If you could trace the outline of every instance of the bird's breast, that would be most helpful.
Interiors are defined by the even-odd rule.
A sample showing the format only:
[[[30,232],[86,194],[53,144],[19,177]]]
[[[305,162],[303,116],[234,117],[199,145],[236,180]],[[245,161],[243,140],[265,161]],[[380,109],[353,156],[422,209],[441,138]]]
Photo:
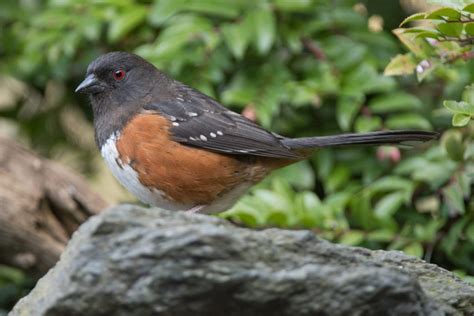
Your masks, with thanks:
[[[101,154],[110,170],[117,180],[129,191],[144,203],[166,209],[171,210],[185,210],[190,208],[194,205],[189,205],[178,203],[169,199],[165,192],[155,187],[149,187],[143,184],[140,180],[140,176],[135,168],[134,170],[133,162],[120,155],[117,148],[117,142],[120,137],[120,133],[114,133],[106,140],[101,149]]]

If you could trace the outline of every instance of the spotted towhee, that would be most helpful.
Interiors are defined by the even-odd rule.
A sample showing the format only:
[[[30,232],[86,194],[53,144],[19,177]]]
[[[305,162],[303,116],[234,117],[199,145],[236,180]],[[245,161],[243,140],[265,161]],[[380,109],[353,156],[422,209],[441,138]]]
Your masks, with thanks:
[[[145,203],[171,210],[189,210],[194,212],[213,213],[229,209],[248,188],[261,180],[273,170],[307,158],[312,149],[324,147],[361,144],[397,144],[415,141],[426,141],[437,137],[437,133],[422,131],[385,131],[360,134],[349,134],[291,139],[266,130],[239,114],[226,109],[215,100],[167,76],[141,57],[125,52],[113,52],[101,56],[89,65],[85,79],[75,91],[89,94],[93,109],[96,143],[113,174],[125,187]]]

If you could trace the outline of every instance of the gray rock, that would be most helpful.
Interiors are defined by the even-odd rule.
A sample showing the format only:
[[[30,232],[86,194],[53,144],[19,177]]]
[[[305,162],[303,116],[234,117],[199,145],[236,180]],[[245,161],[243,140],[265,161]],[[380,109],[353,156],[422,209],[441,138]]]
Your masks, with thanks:
[[[10,315],[60,316],[91,315],[226,315],[474,315],[474,288],[444,269],[398,252],[375,251],[332,244],[318,238],[312,232],[271,229],[259,231],[241,228],[214,217],[120,205],[92,218],[75,233],[58,264],[41,279],[31,293],[17,304]]]

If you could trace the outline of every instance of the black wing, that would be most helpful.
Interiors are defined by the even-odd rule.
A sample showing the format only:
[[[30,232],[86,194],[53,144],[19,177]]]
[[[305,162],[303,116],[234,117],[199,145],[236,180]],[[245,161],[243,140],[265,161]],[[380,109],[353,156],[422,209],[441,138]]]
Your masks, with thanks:
[[[187,94],[182,94],[172,101],[165,101],[147,104],[144,109],[150,111],[156,111],[168,118],[172,123],[171,131],[173,139],[180,143],[195,147],[204,148],[212,151],[229,154],[264,156],[269,157],[297,159],[301,157],[280,142],[283,137],[266,130],[244,117],[227,109],[212,99],[193,89],[189,94],[190,87]]]

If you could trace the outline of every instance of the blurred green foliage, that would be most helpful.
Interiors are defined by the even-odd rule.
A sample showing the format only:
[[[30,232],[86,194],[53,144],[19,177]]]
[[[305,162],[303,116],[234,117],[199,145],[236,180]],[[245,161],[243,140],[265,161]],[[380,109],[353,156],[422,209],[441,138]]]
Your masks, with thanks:
[[[415,72],[419,82],[431,78],[440,78],[450,82],[461,74],[453,65],[464,66],[466,61],[474,60],[474,1],[461,1],[445,0],[435,2],[444,6],[429,12],[422,12],[411,15],[400,24],[404,27],[393,31],[408,49],[408,53],[396,56],[386,68],[385,73],[400,74],[409,74]],[[445,131],[441,140],[441,144],[452,166],[445,165],[446,178],[441,182],[438,176],[431,181],[439,181],[439,185],[434,186],[431,182],[433,188],[440,189],[445,209],[448,213],[448,217],[452,217],[453,210],[461,215],[461,220],[451,227],[449,234],[458,234],[465,235],[467,243],[460,251],[457,247],[451,248],[456,241],[456,237],[447,238],[441,241],[446,253],[453,261],[462,265],[472,265],[468,270],[472,275],[472,268],[474,256],[472,248],[473,242],[472,235],[474,230],[473,217],[474,208],[473,195],[474,161],[474,130],[473,126],[474,114],[474,87],[471,80],[466,80],[464,90],[460,97],[461,101],[449,100],[443,102],[444,107],[452,114],[452,125],[464,129],[452,128]],[[405,27],[412,21],[424,21],[423,26],[416,25]],[[401,63],[400,60],[409,60],[409,63]]]
[[[32,279],[28,277],[22,272],[16,269],[6,266],[0,265],[0,315],[6,315],[7,311],[12,308],[18,299],[18,298],[23,296],[33,287],[34,283]]]
[[[435,31],[450,39],[471,32],[470,24],[461,30],[451,22],[415,32],[383,29],[383,19],[403,21],[407,14],[402,9],[384,10],[382,1],[332,0],[158,0],[152,1],[30,0],[0,2],[0,68],[2,73],[20,80],[28,88],[11,106],[0,108],[0,117],[18,126],[20,136],[29,140],[32,147],[49,157],[59,148],[81,155],[79,169],[90,175],[95,168],[90,158],[94,149],[63,119],[73,112],[72,122],[83,120],[90,126],[91,113],[86,100],[73,94],[74,87],[81,81],[88,63],[100,54],[114,50],[135,51],[174,77],[214,97],[234,110],[246,112],[264,126],[287,136],[301,136],[407,128],[443,131],[442,140],[404,151],[394,147],[333,149],[316,152],[310,160],[281,170],[256,187],[233,208],[220,216],[254,227],[273,226],[310,229],[332,241],[378,249],[399,249],[465,275],[474,275],[474,201],[472,192],[474,180],[474,124],[464,118],[471,113],[472,90],[465,86],[473,82],[474,64],[469,57],[442,62],[452,52],[472,53],[472,41],[455,49],[452,40],[435,47],[430,39]],[[451,128],[451,111],[464,115],[463,128]],[[468,2],[448,0],[435,2],[461,10]],[[383,75],[388,74],[418,74],[419,83],[415,76],[391,77]],[[406,54],[396,35],[411,52]],[[454,13],[437,14],[442,20]],[[385,12],[386,16],[376,16],[371,12]],[[447,102],[443,108],[442,100],[464,100]]]

